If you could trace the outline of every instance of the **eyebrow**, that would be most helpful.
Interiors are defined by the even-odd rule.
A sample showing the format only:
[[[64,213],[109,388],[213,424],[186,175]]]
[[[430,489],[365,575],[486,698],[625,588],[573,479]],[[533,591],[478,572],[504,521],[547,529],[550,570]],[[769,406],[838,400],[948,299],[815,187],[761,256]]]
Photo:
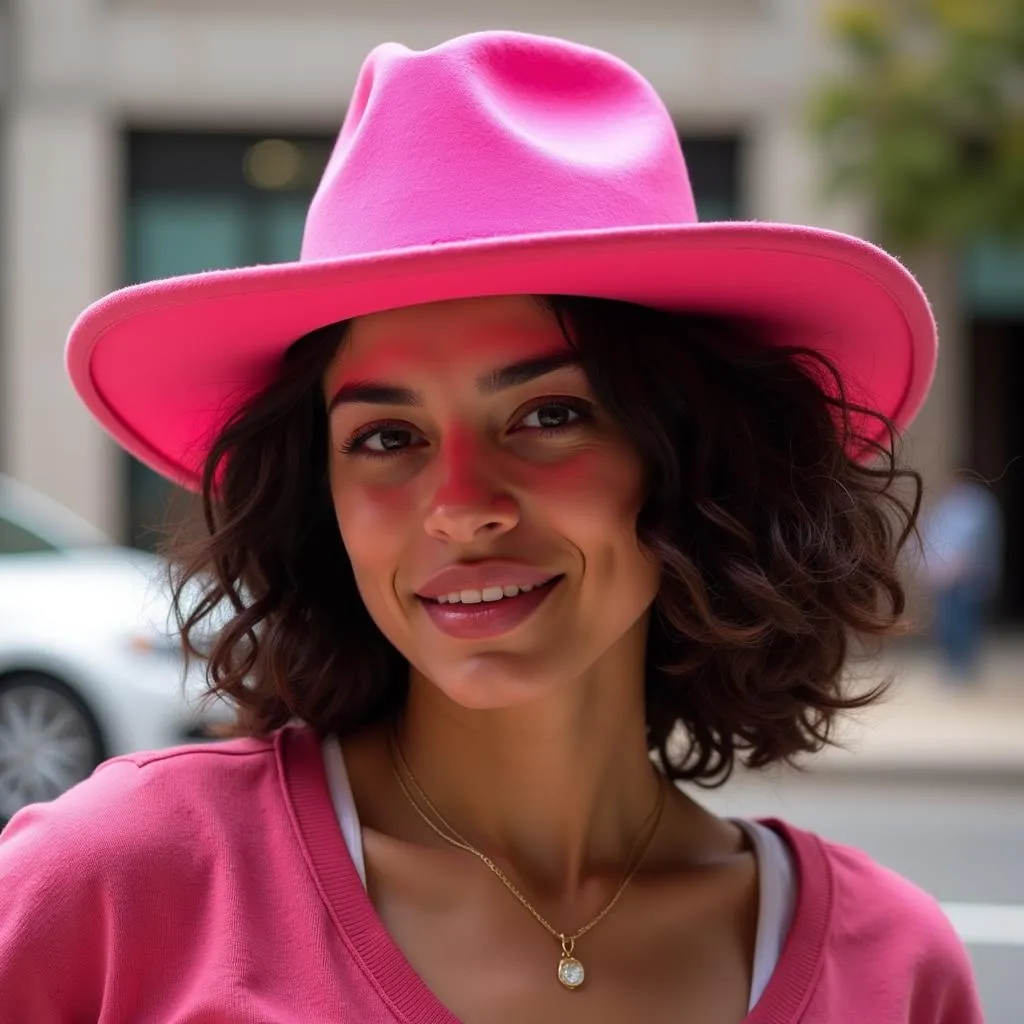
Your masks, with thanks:
[[[412,390],[375,381],[353,381],[341,387],[331,400],[328,411],[332,411],[337,405],[359,403],[404,406],[415,406],[421,404],[418,395]]]
[[[565,367],[581,365],[578,354],[570,350],[561,350],[553,353],[525,360],[488,372],[477,379],[477,389],[484,394],[490,394],[521,385]],[[422,404],[420,396],[413,390],[373,380],[363,380],[346,383],[336,392],[328,407],[329,412],[341,404],[378,404],[402,406],[417,406]]]

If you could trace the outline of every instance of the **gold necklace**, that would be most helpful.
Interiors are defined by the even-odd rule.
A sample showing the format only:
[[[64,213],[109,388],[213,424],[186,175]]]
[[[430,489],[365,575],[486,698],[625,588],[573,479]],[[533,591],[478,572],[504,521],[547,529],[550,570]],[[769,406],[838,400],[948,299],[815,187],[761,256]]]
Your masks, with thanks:
[[[576,942],[599,923],[615,906],[644,860],[660,824],[667,796],[667,785],[663,777],[656,805],[644,823],[631,849],[623,878],[610,900],[594,918],[570,935],[560,932],[545,919],[501,868],[490,858],[471,844],[446,820],[419,785],[400,747],[396,731],[392,729],[390,735],[390,749],[393,773],[402,791],[411,806],[427,825],[445,842],[477,857],[494,873],[507,889],[561,945],[561,956],[556,974],[562,985],[571,990],[579,988],[585,980],[585,969],[574,953]],[[403,770],[419,797],[448,832],[443,831],[425,812],[411,793],[402,774]]]

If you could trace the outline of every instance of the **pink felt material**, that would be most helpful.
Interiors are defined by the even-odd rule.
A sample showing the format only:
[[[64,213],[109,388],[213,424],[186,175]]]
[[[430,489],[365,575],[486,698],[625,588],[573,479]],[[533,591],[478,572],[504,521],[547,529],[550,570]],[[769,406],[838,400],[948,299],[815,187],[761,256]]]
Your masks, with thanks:
[[[919,409],[931,382],[936,356],[935,325],[926,299],[914,279],[896,260],[867,242],[834,232],[772,223],[698,223],[687,171],[671,117],[652,88],[636,71],[606,53],[551,38],[504,32],[467,35],[423,52],[388,43],[371,52],[359,76],[344,124],[308,214],[299,261],[211,272],[143,284],[115,292],[90,306],[72,327],[66,364],[75,388],[102,425],[143,463],[193,489],[210,441],[236,405],[271,379],[287,346],[317,326],[385,309],[438,300],[483,295],[565,293],[620,299],[665,308],[752,316],[768,324],[773,342],[818,348],[836,360],[854,397],[905,426]]]

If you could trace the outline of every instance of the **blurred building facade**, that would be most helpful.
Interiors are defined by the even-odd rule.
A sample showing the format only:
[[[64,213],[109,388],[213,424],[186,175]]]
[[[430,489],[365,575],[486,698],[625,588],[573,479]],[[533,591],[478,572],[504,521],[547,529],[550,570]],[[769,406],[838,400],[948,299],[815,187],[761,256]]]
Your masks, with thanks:
[[[817,148],[805,129],[807,97],[831,60],[817,5],[801,0],[638,0],[626,5],[604,0],[447,0],[426,5],[410,0],[12,0],[0,6],[0,117],[4,126],[0,199],[4,246],[0,322],[0,469],[51,495],[119,539],[148,544],[167,492],[158,480],[119,451],[87,417],[64,378],[62,345],[74,317],[90,301],[120,284],[216,267],[294,258],[298,250],[304,209],[341,119],[358,67],[372,46],[392,38],[418,49],[466,31],[498,26],[561,35],[614,51],[644,72],[664,97],[678,123],[703,218],[737,217],[802,222],[863,234],[871,221],[857,204],[825,204]],[[1005,381],[1024,321],[1024,289],[997,285],[1007,266],[999,260],[994,272],[980,273],[977,261],[952,284],[917,266],[943,320],[945,298],[953,284],[969,291],[975,334],[947,331],[934,393],[912,432],[909,454],[932,481],[969,458],[979,437],[990,462],[1024,446],[1024,430]],[[979,376],[1001,396],[979,404],[974,397]]]

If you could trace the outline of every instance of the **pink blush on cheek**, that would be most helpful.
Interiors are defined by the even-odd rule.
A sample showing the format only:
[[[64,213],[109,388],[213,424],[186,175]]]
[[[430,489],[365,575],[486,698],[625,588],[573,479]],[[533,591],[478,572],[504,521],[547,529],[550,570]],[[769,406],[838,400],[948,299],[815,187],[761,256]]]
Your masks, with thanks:
[[[354,566],[374,566],[375,575],[380,571],[392,576],[400,552],[405,548],[412,527],[411,518],[413,503],[407,489],[399,487],[369,487],[361,485],[335,486],[333,492],[335,514],[343,543]]]
[[[401,530],[408,523],[415,508],[413,499],[406,488],[396,487],[371,488],[361,486],[335,491],[334,498],[336,516],[346,545],[350,539],[365,542],[375,538],[380,541],[396,530]]]
[[[567,503],[591,510],[603,518],[634,514],[639,510],[643,497],[643,474],[637,456],[617,445],[595,444],[550,464],[536,464],[527,468],[517,481],[531,497],[560,505]]]

